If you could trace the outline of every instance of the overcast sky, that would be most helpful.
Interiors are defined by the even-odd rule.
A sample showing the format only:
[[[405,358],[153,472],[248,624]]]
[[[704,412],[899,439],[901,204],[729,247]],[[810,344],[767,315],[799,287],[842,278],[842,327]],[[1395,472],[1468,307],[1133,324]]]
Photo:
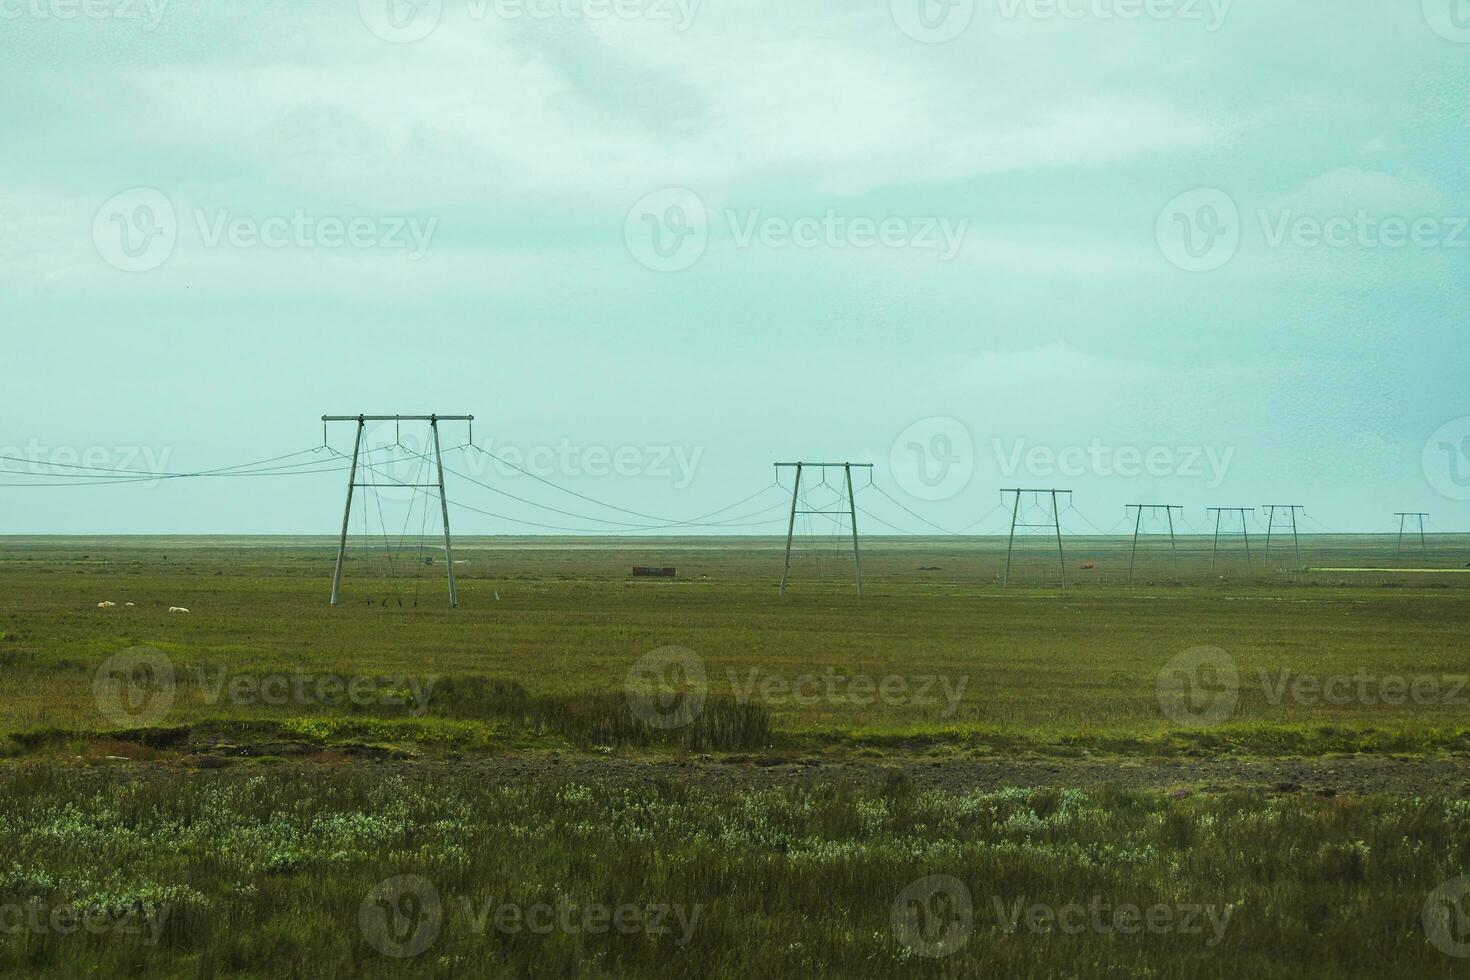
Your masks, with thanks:
[[[0,391],[0,448],[7,454],[104,467],[196,471],[319,446],[322,413],[475,413],[475,440],[558,484],[644,514],[686,520],[770,485],[776,460],[872,461],[875,483],[906,507],[946,528],[996,529],[1000,487],[1066,487],[1090,524],[1111,530],[1130,502],[1180,503],[1195,526],[1207,507],[1300,503],[1321,528],[1384,531],[1398,510],[1428,511],[1439,529],[1470,530],[1470,227],[1470,10],[1459,0],[1343,4],[1326,0],[850,0],[455,0],[243,3],[130,0],[0,0],[0,320],[7,369]],[[0,533],[335,532],[345,476],[329,471],[294,477],[0,490]],[[648,523],[453,452],[450,497],[527,525],[462,509],[454,519],[463,533]],[[924,525],[868,490],[863,507],[908,530]],[[461,480],[460,474],[598,522],[540,510]],[[777,498],[721,514],[756,513],[782,531]],[[332,444],[348,452],[353,428],[335,426]]]

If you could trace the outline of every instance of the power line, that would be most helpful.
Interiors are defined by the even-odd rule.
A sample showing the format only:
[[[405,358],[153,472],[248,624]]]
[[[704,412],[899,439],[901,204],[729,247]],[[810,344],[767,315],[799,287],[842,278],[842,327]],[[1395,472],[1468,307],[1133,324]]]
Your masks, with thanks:
[[[472,443],[466,443],[467,448],[473,448],[484,455],[552,488],[590,503],[633,516],[637,516],[645,519],[669,523],[680,523],[667,518],[635,511],[602,501],[569,489],[515,464],[499,456]]]
[[[910,516],[947,536],[955,536],[960,532],[955,532],[942,527],[922,517],[886,492],[881,485],[873,483],[863,489],[872,489]]]
[[[266,467],[270,464],[310,453],[315,454],[328,447],[323,446],[286,454],[262,460],[213,469],[190,472],[150,471],[53,462],[0,455],[0,460],[20,463],[30,466],[39,466],[72,470],[85,470],[108,475],[121,475],[148,480],[190,478],[221,474],[233,471]],[[61,476],[53,473],[28,474],[18,473],[14,475]],[[90,478],[88,473],[77,474],[78,479]],[[295,466],[304,466],[318,461],[306,461]],[[286,469],[291,467],[282,466],[270,469]]]
[[[494,512],[449,498],[449,505],[470,512],[514,524],[546,530],[552,530],[585,535],[631,535],[636,532],[629,530],[610,530],[598,528],[577,528],[531,521]],[[371,463],[360,463],[360,465],[378,477],[396,483],[400,486],[437,499],[435,495],[422,488],[412,488],[389,473],[385,473]],[[766,521],[747,526],[765,526],[776,522]],[[332,450],[333,453],[346,459],[345,455]],[[730,524],[725,526],[743,526],[738,524]],[[771,488],[767,487],[762,493]]]
[[[510,493],[469,475],[447,467],[448,471],[473,484],[498,495],[554,514],[635,531],[665,530],[680,527],[709,526],[730,526],[745,518],[761,515],[775,509],[776,505],[754,513],[720,522],[702,523],[709,518],[742,505],[761,496],[776,487],[774,483],[740,500],[699,517],[680,521],[660,518],[623,508],[571,490],[505,461],[500,460],[513,468],[551,487],[588,502],[636,516],[645,516],[663,522],[656,524],[635,524],[564,510]],[[468,442],[459,449],[473,448],[495,460],[501,458]],[[419,455],[409,452],[408,457]],[[521,522],[530,525],[534,522]]]

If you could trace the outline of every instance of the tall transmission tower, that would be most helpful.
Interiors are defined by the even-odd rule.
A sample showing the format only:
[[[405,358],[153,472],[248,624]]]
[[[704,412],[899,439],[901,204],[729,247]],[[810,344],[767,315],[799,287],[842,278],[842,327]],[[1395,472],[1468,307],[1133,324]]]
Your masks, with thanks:
[[[1002,585],[1007,587],[1011,568],[1016,528],[1037,529],[1054,529],[1055,531],[1062,590],[1066,589],[1065,570],[1065,562],[1059,517],[1058,494],[1066,494],[1070,498],[1072,491],[1052,488],[1043,489],[1016,488],[1000,490],[1003,502],[1005,494],[1013,494],[1011,523],[1009,535],[1005,570]],[[1033,503],[1038,504],[1043,497],[1049,497],[1051,503],[1050,520],[1045,523],[1020,522],[1020,504],[1023,494],[1033,494]]]
[[[1395,561],[1396,565],[1401,565],[1403,541],[1406,529],[1406,525],[1409,519],[1417,519],[1419,535],[1421,542],[1421,554],[1427,559],[1428,554],[1425,533],[1424,522],[1431,515],[1423,512],[1399,512],[1394,515],[1400,519]]]
[[[1283,531],[1289,525],[1293,537],[1295,565],[1298,570],[1301,568],[1297,519],[1298,511],[1304,512],[1304,507],[1300,505],[1277,505],[1262,505],[1262,509],[1267,512],[1267,526],[1265,552],[1265,559],[1269,564],[1269,556],[1272,534],[1277,526],[1276,514],[1278,510],[1286,511],[1289,517],[1289,524],[1281,525]]]
[[[1227,513],[1239,515],[1241,532],[1245,545],[1248,575],[1251,569],[1248,523],[1248,515],[1254,512],[1254,508],[1233,507],[1228,508],[1210,507],[1207,511],[1215,516],[1214,544],[1211,562],[1211,575],[1215,569],[1221,531],[1222,516]]]
[[[360,415],[356,416],[322,416],[324,430],[328,423],[356,422],[356,430],[339,547],[333,578],[331,605],[338,606],[354,492],[358,488],[389,486],[399,489],[411,489],[416,493],[437,489],[441,505],[450,606],[457,609],[457,593],[439,428],[439,422],[473,422],[475,416],[409,415]],[[365,429],[368,422],[428,422],[432,433],[434,454],[437,471],[437,482],[430,484],[412,484],[397,482],[386,484],[358,482],[358,469]]]
[[[1136,511],[1129,571],[1129,585],[1133,584],[1135,562],[1142,517],[1145,511],[1149,511],[1151,516],[1162,510],[1167,518],[1175,577],[1178,578],[1179,572],[1175,528],[1172,511],[1179,510],[1182,518],[1183,507],[1178,505],[1156,504],[1131,504],[1125,506],[1125,515],[1130,510]]]
[[[858,596],[863,595],[856,512],[852,475],[853,468],[872,470],[874,465],[848,462],[832,463],[819,463],[796,462],[775,464],[778,484],[782,469],[794,469],[795,473],[783,568],[779,594],[784,596],[790,570],[792,545],[797,515],[835,517],[844,516],[850,520],[856,587]],[[841,468],[844,472],[847,508],[843,511],[800,509],[800,493],[803,473],[806,468],[819,468],[824,471],[828,468]]]

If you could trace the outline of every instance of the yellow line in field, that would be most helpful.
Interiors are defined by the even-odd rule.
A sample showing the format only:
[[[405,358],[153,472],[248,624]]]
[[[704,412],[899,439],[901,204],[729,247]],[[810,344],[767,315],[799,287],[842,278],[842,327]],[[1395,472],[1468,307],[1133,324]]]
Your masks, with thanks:
[[[1310,568],[1306,571],[1317,572],[1348,573],[1393,573],[1416,574],[1470,574],[1470,568],[1446,568],[1442,569],[1426,568],[1380,568],[1346,567],[1344,568]]]

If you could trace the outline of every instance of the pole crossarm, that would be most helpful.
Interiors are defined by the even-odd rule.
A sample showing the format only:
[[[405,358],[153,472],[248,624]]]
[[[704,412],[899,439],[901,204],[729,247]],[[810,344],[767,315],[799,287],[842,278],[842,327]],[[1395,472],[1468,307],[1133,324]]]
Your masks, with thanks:
[[[335,416],[325,415],[320,419],[324,422],[372,422],[385,421],[470,422],[476,420],[474,415],[363,415]]]

